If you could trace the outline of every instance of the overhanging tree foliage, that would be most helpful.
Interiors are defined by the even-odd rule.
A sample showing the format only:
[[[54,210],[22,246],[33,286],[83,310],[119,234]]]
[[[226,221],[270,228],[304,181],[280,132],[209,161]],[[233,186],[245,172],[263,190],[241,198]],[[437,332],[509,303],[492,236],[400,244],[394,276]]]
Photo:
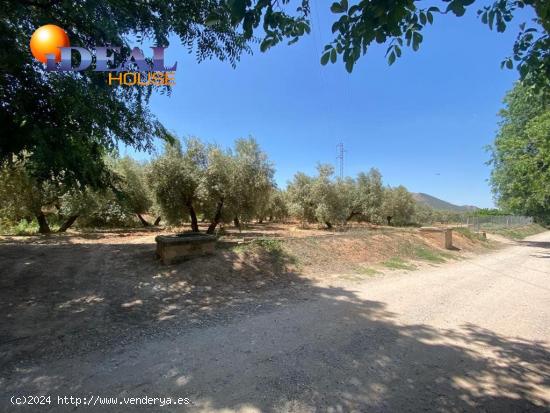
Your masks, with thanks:
[[[506,106],[500,113],[501,118],[500,129],[491,148],[492,157],[490,162],[493,166],[491,182],[499,207],[516,213],[533,216],[542,221],[550,222],[550,101],[545,94],[519,83],[508,93],[504,101]]]
[[[356,1],[340,0],[332,3],[330,9],[335,16],[335,20],[332,25],[333,40],[325,47],[321,60],[321,64],[335,63],[340,56],[346,68],[350,73],[360,57],[365,54],[373,43],[389,43],[386,56],[391,65],[402,55],[402,47],[411,47],[414,51],[418,50],[423,40],[422,32],[426,26],[434,23],[438,15],[449,14],[459,17],[463,16],[468,9],[475,8],[482,23],[499,32],[505,31],[519,9],[527,7],[534,9],[536,16],[533,22],[519,22],[520,32],[513,46],[511,57],[504,58],[502,65],[510,69],[516,66],[522,78],[539,87],[550,90],[550,3],[546,0],[498,0],[486,2],[471,0],[446,0],[438,1],[398,0],[394,1],[380,0],[366,0]],[[302,34],[309,33],[309,0],[297,1],[297,11],[292,18],[288,16],[273,18],[272,9],[280,2],[265,0],[226,1],[226,6],[243,26],[250,30],[260,24],[260,10],[266,11],[262,26],[265,32],[260,49],[265,50],[281,41],[281,33],[292,34],[294,43]],[[294,7],[289,5],[290,0],[282,0],[281,4],[293,12]],[[278,25],[278,31],[274,31],[270,25],[275,21]]]
[[[250,52],[248,41],[254,41],[252,32],[262,18],[265,22],[270,34],[279,40],[303,34],[301,18],[295,15],[291,17],[273,7],[257,7],[244,13],[245,2],[237,1],[196,0],[178,1],[153,0],[127,3],[114,0],[86,0],[75,3],[69,0],[24,0],[19,2],[1,1],[2,16],[0,20],[0,123],[2,130],[0,137],[0,161],[25,152],[29,157],[25,163],[37,179],[46,180],[54,176],[68,183],[83,185],[104,186],[110,180],[109,171],[102,159],[121,142],[140,150],[151,149],[154,137],[168,138],[165,129],[147,109],[147,101],[153,88],[131,87],[113,87],[106,84],[105,74],[88,70],[76,73],[45,72],[42,64],[34,60],[29,50],[29,41],[34,30],[45,24],[56,24],[67,31],[72,45],[88,48],[107,45],[124,46],[127,54],[132,41],[143,39],[159,46],[167,46],[169,34],[174,34],[201,60],[213,57],[235,63],[243,52]]]
[[[285,40],[292,44],[310,31],[309,18],[310,12],[309,1],[271,0],[206,0],[134,2],[126,6],[115,0],[84,0],[75,5],[71,0],[24,0],[19,2],[1,1],[0,40],[0,160],[24,153],[29,157],[25,163],[33,176],[42,181],[55,177],[67,183],[97,187],[105,186],[111,177],[103,159],[122,142],[141,150],[150,149],[154,138],[170,136],[146,107],[152,88],[128,88],[107,86],[104,74],[89,70],[77,73],[48,73],[33,58],[28,48],[30,36],[37,27],[50,23],[63,27],[69,34],[71,44],[89,48],[99,45],[121,45],[129,48],[131,41],[143,39],[157,45],[166,46],[170,35],[174,34],[196,54],[198,60],[214,57],[235,63],[243,53],[251,52],[250,45],[261,31],[260,49],[264,51]],[[321,63],[335,62],[340,55],[349,71],[373,42],[381,43],[389,41],[388,58],[390,63],[394,62],[405,45],[417,50],[423,39],[421,32],[426,25],[433,23],[437,14],[446,13],[462,16],[475,2],[471,0],[446,0],[434,5],[410,0],[388,1],[380,0],[350,2],[342,0],[332,4],[331,9],[337,18],[332,27],[335,38],[325,49]],[[541,0],[498,0],[491,4],[480,6],[479,14],[482,22],[499,31],[504,31],[518,8],[533,7],[537,17],[530,25],[523,24],[513,50],[513,56],[503,64],[510,68],[516,63],[524,80],[547,91],[550,76],[549,37],[550,2]]]
[[[347,70],[351,72],[358,59],[364,54],[372,43],[390,43],[386,54],[390,64],[400,57],[404,46],[411,47],[414,51],[418,50],[423,40],[422,32],[425,27],[434,23],[437,15],[450,13],[458,17],[463,16],[468,8],[473,7],[474,3],[480,4],[477,11],[482,23],[499,32],[504,32],[519,8],[532,7],[537,17],[528,27],[525,21],[520,24],[520,32],[513,48],[513,56],[504,60],[503,65],[512,69],[515,61],[522,77],[547,86],[550,73],[550,3],[544,0],[498,0],[488,4],[473,0],[445,0],[433,3],[423,1],[401,0],[391,2],[380,0],[352,2],[341,0],[332,4],[331,11],[340,16],[331,28],[336,37],[325,49],[322,59],[323,64],[337,61],[337,55],[341,55]]]

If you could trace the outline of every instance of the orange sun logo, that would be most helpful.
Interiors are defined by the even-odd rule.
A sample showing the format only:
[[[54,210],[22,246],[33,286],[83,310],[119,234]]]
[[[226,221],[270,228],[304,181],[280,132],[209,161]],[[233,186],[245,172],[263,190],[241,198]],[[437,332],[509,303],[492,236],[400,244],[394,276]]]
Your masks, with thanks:
[[[51,54],[55,56],[55,61],[58,62],[61,60],[61,52],[58,47],[69,47],[70,45],[69,38],[66,32],[61,28],[53,24],[50,24],[39,27],[32,35],[30,43],[30,48],[33,55],[36,59],[44,63],[47,63],[47,55]]]

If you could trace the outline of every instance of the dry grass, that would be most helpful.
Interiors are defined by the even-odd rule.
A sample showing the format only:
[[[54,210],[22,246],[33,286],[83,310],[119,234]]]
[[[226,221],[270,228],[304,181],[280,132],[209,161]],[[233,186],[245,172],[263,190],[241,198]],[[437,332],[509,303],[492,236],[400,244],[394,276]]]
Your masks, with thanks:
[[[495,229],[487,230],[488,232],[503,236],[506,238],[514,240],[520,240],[526,237],[540,233],[546,231],[546,228],[538,224],[533,224],[525,226],[508,228]]]

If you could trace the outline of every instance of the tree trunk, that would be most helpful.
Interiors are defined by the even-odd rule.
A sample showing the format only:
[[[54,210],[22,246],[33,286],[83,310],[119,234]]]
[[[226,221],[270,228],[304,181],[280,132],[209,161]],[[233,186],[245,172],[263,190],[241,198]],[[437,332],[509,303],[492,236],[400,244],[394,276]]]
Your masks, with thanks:
[[[191,224],[192,232],[199,232],[198,222],[196,213],[191,202],[189,202],[187,206],[188,208],[191,220]]]
[[[263,222],[263,218],[260,218],[258,221],[259,224],[262,224]]]
[[[46,218],[43,212],[39,211],[36,215],[39,226],[39,233],[43,234],[47,234],[51,232],[51,231]]]
[[[222,214],[222,210],[224,202],[224,200],[223,199],[218,202],[215,215],[212,221],[207,230],[207,234],[214,234],[215,229],[217,226],[221,218]]]
[[[327,221],[325,221],[325,223],[328,229],[332,229],[333,227],[331,223]]]
[[[72,215],[65,221],[58,230],[58,232],[64,232],[71,227],[78,217],[80,215]]]
[[[392,218],[391,216],[387,216],[387,220],[388,226],[391,226],[391,222]]]
[[[160,216],[155,219],[157,220],[155,220],[153,225],[156,226],[158,226],[159,225],[161,220],[161,216]]]
[[[351,212],[348,217],[347,216],[346,222],[350,221],[353,217],[359,214],[360,213],[355,212]]]
[[[136,214],[143,226],[146,227],[150,226],[151,224],[144,219],[141,214],[137,213],[139,214]]]
[[[235,217],[233,221],[234,222],[234,226],[240,228],[240,222],[238,217]]]

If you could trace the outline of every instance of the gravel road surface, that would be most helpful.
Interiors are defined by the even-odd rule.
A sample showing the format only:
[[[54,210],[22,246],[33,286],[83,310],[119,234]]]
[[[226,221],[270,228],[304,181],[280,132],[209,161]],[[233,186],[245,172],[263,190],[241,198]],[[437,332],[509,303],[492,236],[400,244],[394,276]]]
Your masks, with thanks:
[[[299,298],[262,309],[262,303],[236,319],[181,329],[169,336],[151,334],[121,347],[103,348],[59,360],[46,360],[24,363],[7,374],[0,373],[0,411],[58,411],[255,412],[550,412],[550,231],[492,253],[419,271],[374,278],[360,283],[315,284],[305,287]],[[9,398],[13,396],[50,395],[53,403],[39,406],[12,406]],[[97,406],[59,405],[57,395],[78,397]],[[189,399],[187,404],[159,406],[167,397]],[[140,398],[134,403],[144,403],[145,397],[158,398],[155,405],[127,405],[128,398]],[[117,407],[101,405],[107,397],[117,397]]]

